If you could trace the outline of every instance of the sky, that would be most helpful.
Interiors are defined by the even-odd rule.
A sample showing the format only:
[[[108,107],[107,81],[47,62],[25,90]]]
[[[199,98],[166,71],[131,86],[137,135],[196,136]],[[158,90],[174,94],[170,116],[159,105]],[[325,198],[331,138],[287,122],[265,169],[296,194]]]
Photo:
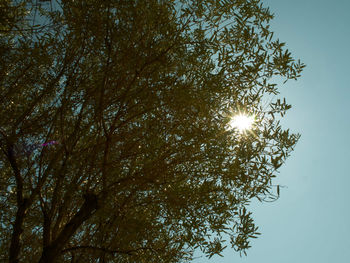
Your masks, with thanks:
[[[240,257],[229,245],[223,254],[224,257],[214,256],[209,260],[203,256],[193,261],[195,263],[296,263],[310,263],[349,262],[350,254],[350,204],[349,142],[350,128],[349,106],[350,94],[350,54],[350,17],[348,13],[350,9],[350,0],[292,0],[263,0],[264,4],[276,15],[271,24],[272,30],[281,41],[286,43],[287,47],[295,58],[299,58],[307,65],[300,80],[287,82],[281,89],[281,93],[293,107],[288,112],[283,122],[284,127],[301,134],[301,138],[294,151],[280,171],[275,183],[287,186],[287,188],[281,188],[281,197],[273,203],[261,203],[255,202],[249,207],[262,235],[251,242],[252,247],[247,251],[247,256]]]

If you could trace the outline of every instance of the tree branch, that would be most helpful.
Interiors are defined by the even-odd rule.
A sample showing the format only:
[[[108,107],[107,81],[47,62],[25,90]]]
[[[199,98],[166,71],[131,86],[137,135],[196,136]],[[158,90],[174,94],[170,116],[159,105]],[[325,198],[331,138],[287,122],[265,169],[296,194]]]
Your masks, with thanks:
[[[9,144],[7,148],[7,155],[15,176],[16,181],[17,201],[17,205],[18,209],[17,209],[15,221],[13,225],[13,229],[10,246],[9,255],[9,263],[17,263],[20,250],[20,236],[23,231],[22,226],[26,211],[30,204],[29,200],[27,198],[23,198],[23,179],[20,173],[13,151],[13,144]]]
[[[84,222],[89,219],[98,208],[98,199],[96,195],[92,193],[88,193],[84,195],[85,201],[81,208],[65,226],[56,239],[48,246],[43,249],[42,255],[38,263],[52,263],[56,260],[63,248],[71,237],[80,226]]]

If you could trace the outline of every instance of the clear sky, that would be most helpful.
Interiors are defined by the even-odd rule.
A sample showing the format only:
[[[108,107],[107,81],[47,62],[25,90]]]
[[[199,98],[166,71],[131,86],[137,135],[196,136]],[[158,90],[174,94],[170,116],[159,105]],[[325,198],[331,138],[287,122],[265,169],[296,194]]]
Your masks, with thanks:
[[[288,82],[281,90],[283,95],[293,107],[285,117],[284,127],[303,134],[295,150],[280,171],[279,177],[275,182],[288,187],[282,188],[280,199],[273,203],[254,203],[250,208],[262,235],[252,242],[252,247],[248,251],[248,256],[240,258],[238,254],[227,248],[223,258],[215,256],[209,260],[204,257],[195,260],[194,263],[231,263],[235,262],[250,263],[327,263],[332,262],[341,263],[350,262],[350,168],[350,145],[349,141],[350,129],[350,54],[350,0],[292,0],[262,0],[276,16],[271,25],[276,37],[285,42],[295,58],[300,58],[307,66],[298,82]]]

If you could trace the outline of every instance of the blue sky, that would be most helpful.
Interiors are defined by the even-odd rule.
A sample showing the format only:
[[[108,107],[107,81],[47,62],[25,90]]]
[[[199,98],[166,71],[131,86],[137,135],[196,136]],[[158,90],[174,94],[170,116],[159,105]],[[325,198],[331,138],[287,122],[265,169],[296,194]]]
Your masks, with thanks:
[[[349,156],[350,145],[348,137],[350,128],[349,113],[350,87],[350,44],[350,1],[344,0],[327,1],[323,0],[263,0],[264,4],[276,15],[271,24],[272,29],[280,40],[287,43],[287,47],[296,58],[300,58],[307,66],[298,82],[290,81],[281,88],[281,93],[293,107],[288,113],[283,123],[285,127],[303,134],[295,150],[280,171],[279,178],[274,182],[289,187],[281,189],[281,198],[273,203],[254,203],[249,207],[262,235],[252,242],[252,247],[248,252],[248,256],[240,258],[233,250],[226,249],[223,258],[216,256],[209,260],[204,257],[195,260],[194,263],[230,263],[234,262],[253,263],[310,263],[349,262],[350,254],[350,225],[350,190]]]

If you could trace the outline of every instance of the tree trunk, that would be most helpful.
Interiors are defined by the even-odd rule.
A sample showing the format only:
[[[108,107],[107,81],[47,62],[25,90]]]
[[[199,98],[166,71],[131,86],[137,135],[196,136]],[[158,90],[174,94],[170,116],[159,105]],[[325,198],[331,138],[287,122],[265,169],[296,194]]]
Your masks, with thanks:
[[[81,208],[69,222],[65,226],[61,232],[56,239],[47,246],[43,248],[42,255],[38,263],[54,263],[57,259],[59,257],[60,253],[71,237],[75,232],[81,225],[81,224],[92,216],[94,211],[98,209],[98,199],[96,195],[91,193],[84,195],[85,201]]]
[[[18,258],[20,249],[20,237],[23,231],[23,230],[22,226],[28,204],[28,199],[24,198],[22,202],[19,206],[16,214],[16,218],[14,224],[11,242],[9,253],[9,263],[17,263],[19,262]]]

